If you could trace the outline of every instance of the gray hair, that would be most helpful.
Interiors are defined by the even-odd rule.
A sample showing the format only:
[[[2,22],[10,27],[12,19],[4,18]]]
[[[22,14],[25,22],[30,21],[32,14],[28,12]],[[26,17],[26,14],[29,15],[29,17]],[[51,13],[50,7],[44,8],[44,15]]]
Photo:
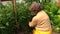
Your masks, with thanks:
[[[37,11],[41,10],[40,4],[36,2],[32,2],[32,3],[29,9],[32,11]]]

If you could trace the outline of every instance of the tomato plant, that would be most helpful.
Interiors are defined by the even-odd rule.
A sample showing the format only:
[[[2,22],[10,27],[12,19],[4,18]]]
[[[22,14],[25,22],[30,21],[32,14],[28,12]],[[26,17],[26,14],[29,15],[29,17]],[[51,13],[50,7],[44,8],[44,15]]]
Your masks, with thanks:
[[[13,4],[11,3],[6,4],[8,5],[2,5],[4,4],[0,3],[0,8],[1,6],[0,11],[0,34],[14,34],[16,30],[14,26],[16,21],[15,20],[13,8]],[[26,33],[27,34],[30,32],[31,32],[32,28],[31,29],[28,25],[28,22],[31,21],[31,20],[34,15],[33,16],[29,10],[29,7],[32,1],[28,0],[30,1],[26,3],[16,3],[17,5],[17,17],[18,15],[17,20],[19,24],[20,25],[24,28],[23,29]],[[60,32],[60,7],[56,5],[58,4],[56,3],[49,2],[48,4],[47,2],[43,4],[45,5],[42,6],[42,8],[49,16],[51,21],[51,25],[52,25],[54,31],[59,32]],[[38,2],[38,1],[37,0],[37,2]],[[29,5],[29,3],[30,3],[30,4]]]

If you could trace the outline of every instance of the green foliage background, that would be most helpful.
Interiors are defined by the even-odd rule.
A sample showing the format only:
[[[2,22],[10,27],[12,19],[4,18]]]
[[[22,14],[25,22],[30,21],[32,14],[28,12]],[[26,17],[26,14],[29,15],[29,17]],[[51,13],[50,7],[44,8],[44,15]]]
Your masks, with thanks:
[[[15,20],[13,9],[13,4],[11,3],[13,2],[9,3],[6,5],[2,5],[4,4],[0,3],[0,34],[14,34],[14,33],[16,30],[14,26],[16,21]],[[37,1],[38,0],[32,0],[32,1],[28,0],[25,0],[25,3],[21,2],[23,3],[16,3],[17,5],[17,12],[18,14],[17,13],[18,17],[19,26],[20,24],[23,28],[23,29],[26,33],[27,34],[30,32],[31,32],[32,28],[31,29],[28,25],[28,22],[31,21],[31,20],[34,15],[33,16],[29,10],[29,7],[33,1],[35,1],[39,2],[40,3],[41,3],[40,0]],[[42,9],[49,15],[51,22],[51,24],[54,32],[55,30],[57,33],[60,32],[60,7],[56,5],[58,4],[57,3],[53,3],[48,0],[48,1],[45,2],[43,0],[42,3],[44,2],[44,5],[43,4]]]

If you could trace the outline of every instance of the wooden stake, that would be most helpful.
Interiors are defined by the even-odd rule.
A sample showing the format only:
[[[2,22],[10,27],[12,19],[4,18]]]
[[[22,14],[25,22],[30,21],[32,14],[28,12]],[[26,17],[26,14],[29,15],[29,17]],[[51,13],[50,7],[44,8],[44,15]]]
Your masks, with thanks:
[[[17,19],[17,13],[16,4],[16,0],[13,0],[13,7],[15,16],[16,24],[17,25],[15,25],[17,29],[19,29],[19,25]]]
[[[1,3],[1,0],[0,1]]]

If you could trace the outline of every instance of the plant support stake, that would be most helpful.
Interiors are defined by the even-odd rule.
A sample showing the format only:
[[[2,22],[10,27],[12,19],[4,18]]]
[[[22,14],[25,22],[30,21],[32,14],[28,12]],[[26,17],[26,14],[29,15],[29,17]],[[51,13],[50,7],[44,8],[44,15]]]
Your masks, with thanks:
[[[16,0],[13,0],[13,6],[14,12],[16,23],[15,27],[18,29],[19,29],[19,25],[17,19],[17,13],[16,9],[17,11],[16,6]]]

